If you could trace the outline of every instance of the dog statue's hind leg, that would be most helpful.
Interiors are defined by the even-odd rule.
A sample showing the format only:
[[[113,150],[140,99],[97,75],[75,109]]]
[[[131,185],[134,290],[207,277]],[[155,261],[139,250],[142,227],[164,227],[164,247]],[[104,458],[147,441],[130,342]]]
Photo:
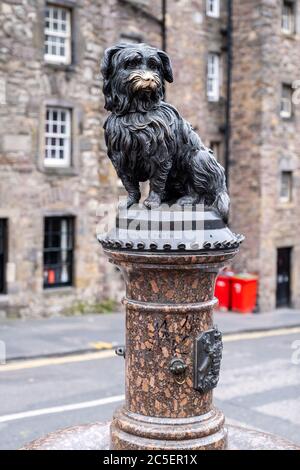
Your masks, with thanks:
[[[190,205],[194,205],[199,203],[200,201],[200,197],[194,189],[193,187],[189,187],[186,195],[177,200],[177,204],[181,206]]]

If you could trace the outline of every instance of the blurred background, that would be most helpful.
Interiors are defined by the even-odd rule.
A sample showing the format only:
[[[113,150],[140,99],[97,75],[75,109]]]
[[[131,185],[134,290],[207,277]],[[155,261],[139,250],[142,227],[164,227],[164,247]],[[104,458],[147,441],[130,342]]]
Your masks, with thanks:
[[[225,169],[232,204],[230,226],[234,232],[246,234],[246,240],[230,271],[239,276],[220,279],[218,295],[222,309],[257,313],[251,321],[240,315],[218,317],[219,325],[229,334],[255,330],[273,331],[280,328],[263,347],[262,336],[234,341],[223,370],[229,382],[240,378],[241,390],[228,387],[221,398],[228,401],[228,412],[233,419],[251,424],[293,438],[299,431],[299,367],[292,363],[291,354],[300,332],[300,156],[300,2],[296,0],[52,0],[1,0],[0,11],[0,337],[7,362],[111,348],[123,342],[123,316],[109,314],[118,310],[123,291],[123,283],[118,272],[107,262],[96,239],[97,205],[116,201],[123,191],[107,156],[103,135],[103,125],[107,116],[101,89],[100,61],[105,49],[118,42],[146,42],[167,51],[172,59],[175,82],[167,87],[166,97],[194,127]],[[99,391],[98,362],[90,361],[70,369],[57,369],[52,363],[24,370],[0,368],[4,382],[0,428],[7,429],[3,446],[15,447],[42,433],[62,426],[91,420],[93,416],[83,414],[33,421],[6,417],[21,412],[94,399]],[[123,370],[118,359],[103,358],[103,396],[117,396],[122,393]],[[242,374],[239,368],[244,353],[247,367]],[[261,389],[252,390],[252,380],[259,381]],[[235,307],[232,303],[237,294],[243,295]],[[111,408],[102,415],[103,419],[111,416]],[[20,386],[24,388],[24,396],[20,399]],[[19,425],[9,429],[11,422]]]

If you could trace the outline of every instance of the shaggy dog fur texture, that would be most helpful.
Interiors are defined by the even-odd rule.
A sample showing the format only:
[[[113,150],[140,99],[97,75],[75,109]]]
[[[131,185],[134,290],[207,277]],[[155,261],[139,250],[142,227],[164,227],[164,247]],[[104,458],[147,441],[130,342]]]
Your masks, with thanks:
[[[230,203],[227,191],[224,169],[216,160],[212,151],[205,147],[200,138],[174,107],[163,101],[165,81],[173,82],[173,75],[170,60],[166,53],[145,44],[120,44],[106,50],[101,67],[103,78],[103,92],[105,96],[105,108],[111,112],[104,126],[108,155],[128,193],[127,208],[141,199],[140,182],[150,180],[150,192],[143,204],[148,208],[158,208],[162,202],[176,202],[181,205],[202,203],[216,209],[226,222]]]

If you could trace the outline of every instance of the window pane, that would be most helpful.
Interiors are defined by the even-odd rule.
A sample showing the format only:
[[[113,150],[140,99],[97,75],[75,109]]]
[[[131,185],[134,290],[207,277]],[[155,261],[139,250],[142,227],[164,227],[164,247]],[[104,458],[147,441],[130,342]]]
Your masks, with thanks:
[[[54,217],[45,219],[44,255],[44,287],[46,288],[63,286],[63,285],[72,285],[73,259],[74,222],[72,217]]]
[[[219,55],[215,53],[211,53],[208,55],[207,76],[207,94],[209,101],[218,101],[219,99],[220,78],[219,67]]]
[[[295,31],[295,21],[294,6],[294,2],[292,1],[283,1],[282,10],[282,30],[287,33],[293,34]]]
[[[45,59],[48,61],[62,63],[71,63],[71,11],[67,8],[55,6],[48,6],[46,10],[44,26],[45,40]]]
[[[292,199],[292,172],[290,171],[283,171],[281,174],[281,180],[280,199],[284,202],[290,202]]]
[[[207,0],[206,3],[206,11],[208,16],[217,17],[221,16],[220,15],[220,5],[219,0]]]
[[[49,107],[46,111],[45,134],[45,165],[49,165],[70,166],[70,145],[69,145],[71,134],[71,129],[70,125],[71,121],[71,111],[64,108],[57,108]]]
[[[288,118],[292,117],[293,106],[292,105],[293,90],[291,86],[289,85],[284,85],[286,84],[282,85],[281,97],[281,101],[280,112],[282,117],[284,118]]]

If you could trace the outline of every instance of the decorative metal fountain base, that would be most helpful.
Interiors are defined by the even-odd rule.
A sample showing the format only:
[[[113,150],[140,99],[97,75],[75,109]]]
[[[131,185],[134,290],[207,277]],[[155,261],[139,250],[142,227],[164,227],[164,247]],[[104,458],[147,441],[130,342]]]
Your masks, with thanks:
[[[223,413],[214,407],[212,391],[218,383],[222,351],[222,336],[213,323],[213,309],[217,302],[214,296],[215,281],[220,269],[230,262],[236,254],[243,237],[232,233],[211,209],[185,211],[180,207],[171,210],[150,212],[143,208],[134,214],[132,209],[118,215],[116,229],[99,238],[106,255],[122,272],[126,285],[124,304],[126,308],[125,389],[125,404],[115,412],[112,423],[81,426],[57,432],[30,444],[26,449],[163,450],[173,450],[278,449],[298,449],[293,444],[271,435],[233,426],[225,427]],[[182,236],[178,239],[178,223],[186,223]],[[149,215],[156,229],[149,227]]]
[[[110,437],[110,423],[96,423],[93,424],[77,426],[52,433],[27,445],[23,450],[94,450],[98,451],[105,450],[111,450]],[[242,427],[234,426],[228,426],[228,450],[300,450],[300,448],[286,440],[270,434]],[[177,446],[175,450],[181,450]]]

